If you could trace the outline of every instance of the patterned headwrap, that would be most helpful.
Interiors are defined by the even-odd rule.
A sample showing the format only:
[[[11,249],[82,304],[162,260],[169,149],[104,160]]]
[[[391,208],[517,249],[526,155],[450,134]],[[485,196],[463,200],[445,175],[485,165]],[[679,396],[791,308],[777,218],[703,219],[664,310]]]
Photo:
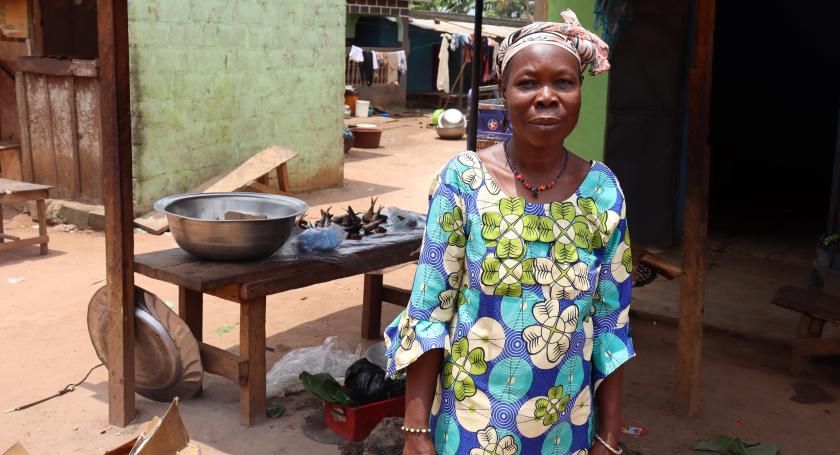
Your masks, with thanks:
[[[586,66],[590,64],[590,75],[596,75],[606,71],[611,67],[608,61],[609,46],[595,34],[582,27],[574,12],[567,9],[561,13],[565,23],[543,22],[537,22],[527,25],[512,33],[500,44],[496,64],[500,80],[509,62],[516,53],[530,45],[539,44],[546,44],[559,46],[572,54],[580,61],[581,73]]]

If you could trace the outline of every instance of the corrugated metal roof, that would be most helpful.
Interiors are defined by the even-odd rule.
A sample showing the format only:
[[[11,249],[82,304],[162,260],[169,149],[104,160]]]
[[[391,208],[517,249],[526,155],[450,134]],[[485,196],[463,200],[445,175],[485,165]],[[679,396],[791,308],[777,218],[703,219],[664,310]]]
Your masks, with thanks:
[[[409,18],[410,24],[424,29],[453,34],[455,33],[466,34],[471,34],[474,30],[474,24],[470,22],[452,21],[440,19],[440,20],[427,19]],[[512,27],[482,24],[482,36],[494,38],[498,40],[502,40],[510,34],[518,29],[517,27]]]

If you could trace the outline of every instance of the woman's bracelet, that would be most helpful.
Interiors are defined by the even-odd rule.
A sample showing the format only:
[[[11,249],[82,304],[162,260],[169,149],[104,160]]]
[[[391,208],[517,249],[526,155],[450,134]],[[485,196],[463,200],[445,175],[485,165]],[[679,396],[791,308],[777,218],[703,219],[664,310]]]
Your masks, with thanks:
[[[408,433],[431,433],[431,430],[428,428],[414,428],[403,426],[402,425],[401,430],[402,431]]]
[[[623,449],[619,448],[614,448],[605,442],[605,440],[600,437],[596,432],[594,436],[596,438],[595,439],[606,447],[608,451],[615,455],[620,455],[623,453]]]

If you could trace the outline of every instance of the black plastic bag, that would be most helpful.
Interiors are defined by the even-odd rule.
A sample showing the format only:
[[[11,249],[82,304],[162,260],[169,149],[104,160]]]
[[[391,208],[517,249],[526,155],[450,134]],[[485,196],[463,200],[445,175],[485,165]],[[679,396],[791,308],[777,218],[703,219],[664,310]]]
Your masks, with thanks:
[[[384,400],[388,397],[385,380],[385,373],[380,367],[372,363],[366,359],[362,358],[351,365],[347,370],[345,376],[345,385],[348,394],[354,402],[362,405]]]

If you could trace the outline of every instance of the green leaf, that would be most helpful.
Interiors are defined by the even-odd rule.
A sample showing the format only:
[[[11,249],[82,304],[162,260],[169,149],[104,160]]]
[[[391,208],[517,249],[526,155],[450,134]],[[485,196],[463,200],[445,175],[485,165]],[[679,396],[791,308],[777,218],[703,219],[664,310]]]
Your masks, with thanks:
[[[539,240],[543,242],[550,242],[554,240],[553,228],[555,223],[553,219],[549,217],[539,217],[539,223],[537,227],[539,234]]]
[[[557,423],[558,419],[558,415],[555,413],[549,413],[543,418],[543,422],[544,426],[551,426]]]
[[[622,263],[628,273],[632,273],[633,267],[632,258],[632,254],[630,249],[628,249],[624,251],[622,259]]]
[[[448,213],[444,213],[441,219],[441,229],[447,232],[452,232],[454,229],[454,219],[452,213],[446,212]]]
[[[488,240],[497,240],[501,235],[500,227],[502,221],[502,217],[499,213],[491,212],[486,212],[482,214],[482,237]]]
[[[451,245],[456,246],[463,249],[466,245],[466,237],[462,234],[458,232],[453,232],[448,239],[448,244]]]
[[[470,365],[471,363],[470,373],[478,375],[483,374],[487,371],[488,366],[485,360],[485,356],[483,348],[475,348],[470,352],[469,357]]]
[[[541,418],[547,415],[547,410],[549,403],[548,399],[541,398],[537,400],[535,407],[534,417]]]
[[[718,436],[700,441],[692,448],[696,451],[707,451],[731,455],[748,455],[748,452],[742,441],[738,438],[734,438],[726,436]]]
[[[523,240],[530,241],[535,241],[539,239],[540,235],[540,217],[532,214],[528,214],[522,218],[523,222],[523,230],[520,234]]]
[[[457,221],[463,221],[463,213],[460,207],[460,206],[457,205],[453,207],[453,212],[454,220]]]
[[[464,380],[455,382],[454,387],[455,396],[458,401],[462,401],[466,398],[475,395],[477,391],[474,380],[468,375]]]
[[[453,368],[454,366],[452,362],[448,361],[444,363],[442,370],[442,386],[448,389],[453,385],[454,381]]]
[[[536,284],[534,273],[534,269],[533,265],[534,261],[533,259],[527,259],[521,263],[522,267],[522,274],[520,282],[525,285],[532,285]]]
[[[495,295],[500,296],[504,296],[517,297],[521,296],[522,292],[522,287],[520,283],[506,284],[508,283],[501,283],[496,286]]]
[[[550,208],[550,212],[552,216],[556,221],[562,219],[571,222],[576,214],[576,210],[573,204],[569,202],[557,203],[559,202],[552,202]]]
[[[584,215],[591,215],[597,213],[597,208],[595,203],[592,198],[579,198],[578,201],[578,206],[581,210]]]
[[[510,239],[503,236],[498,242],[496,250],[496,254],[500,259],[517,258],[521,257],[524,253],[524,245],[522,240],[518,238]]]
[[[553,246],[553,255],[555,259],[559,262],[564,263],[573,263],[578,261],[579,257],[578,251],[576,246],[571,244],[564,244],[559,242],[555,242]]]
[[[563,388],[562,385],[559,385],[554,387],[550,387],[547,395],[549,399],[557,399],[561,397],[563,392]]]
[[[298,376],[305,389],[314,394],[318,398],[331,403],[337,403],[346,406],[355,406],[355,404],[350,398],[342,386],[328,373],[320,373],[313,375],[305,371]]]
[[[594,249],[599,249],[603,247],[603,241],[602,236],[600,232],[596,232],[592,235],[591,240],[591,248]]]
[[[518,197],[512,198],[504,198],[500,199],[499,204],[499,208],[502,215],[516,215],[520,216],[524,215],[525,205],[524,198]]]
[[[468,355],[469,351],[469,343],[467,338],[462,337],[453,344],[452,349],[452,358],[457,360],[463,358]]]
[[[573,225],[573,228],[575,232],[575,237],[573,242],[577,247],[587,249],[590,247],[589,242],[589,238],[591,234],[587,225],[587,223],[578,221],[577,217]]]
[[[500,280],[499,274],[500,266],[499,260],[492,256],[488,255],[483,259],[482,266],[481,281],[483,285],[491,286],[496,285]]]

